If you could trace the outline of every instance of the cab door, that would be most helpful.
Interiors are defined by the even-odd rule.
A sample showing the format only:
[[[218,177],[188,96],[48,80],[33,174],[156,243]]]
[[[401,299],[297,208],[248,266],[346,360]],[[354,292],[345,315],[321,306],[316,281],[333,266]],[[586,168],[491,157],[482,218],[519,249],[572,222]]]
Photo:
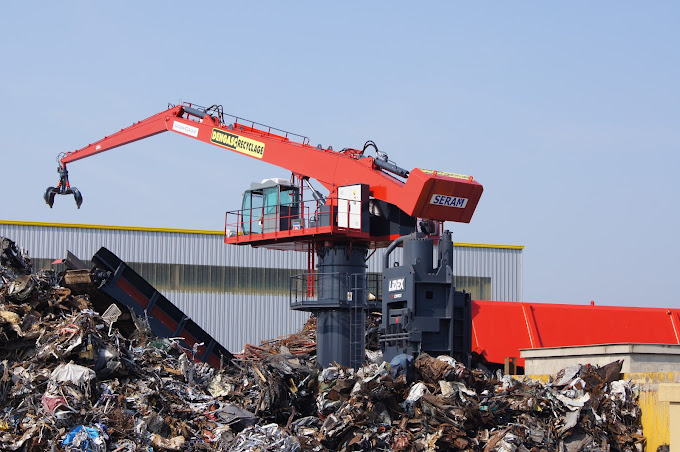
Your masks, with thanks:
[[[264,205],[263,200],[263,194],[261,190],[248,190],[244,192],[242,207],[242,230],[244,235],[262,233],[262,227],[263,209]]]

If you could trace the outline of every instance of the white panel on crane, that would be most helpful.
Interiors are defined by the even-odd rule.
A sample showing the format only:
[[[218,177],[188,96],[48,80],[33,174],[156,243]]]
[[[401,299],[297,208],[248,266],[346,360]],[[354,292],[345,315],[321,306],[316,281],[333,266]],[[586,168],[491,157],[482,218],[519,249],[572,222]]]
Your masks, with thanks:
[[[361,204],[362,196],[362,190],[366,190],[366,186],[361,184],[342,186],[338,188],[338,226],[344,228],[355,229],[360,230],[362,225],[362,208]]]

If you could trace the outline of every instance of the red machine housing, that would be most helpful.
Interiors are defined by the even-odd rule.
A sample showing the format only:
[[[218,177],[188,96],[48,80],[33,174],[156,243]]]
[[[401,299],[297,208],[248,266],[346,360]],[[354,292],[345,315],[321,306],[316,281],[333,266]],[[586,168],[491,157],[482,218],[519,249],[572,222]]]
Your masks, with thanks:
[[[482,355],[488,362],[503,363],[506,357],[516,357],[518,366],[524,366],[524,359],[520,357],[520,349],[619,343],[647,343],[680,344],[680,309],[653,308],[589,305],[486,301],[472,301],[472,351]]]

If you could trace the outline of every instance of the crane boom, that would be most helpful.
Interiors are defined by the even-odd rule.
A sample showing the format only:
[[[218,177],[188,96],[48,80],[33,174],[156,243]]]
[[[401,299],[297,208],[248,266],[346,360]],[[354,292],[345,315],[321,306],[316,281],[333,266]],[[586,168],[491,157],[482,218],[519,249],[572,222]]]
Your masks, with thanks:
[[[311,146],[305,137],[299,142],[292,139],[299,136],[255,123],[239,123],[237,116],[232,124],[226,124],[221,106],[206,108],[184,103],[156,114],[77,150],[63,154],[59,159],[60,183],[56,188],[50,186],[45,194],[45,201],[52,207],[55,194],[77,193],[76,202],[81,193],[70,187],[66,165],[75,161],[164,132],[170,131],[248,156],[289,170],[302,178],[313,178],[323,185],[333,197],[340,185],[367,184],[372,197],[395,205],[410,216],[442,221],[470,222],[483,190],[482,186],[471,177],[450,173],[416,168],[410,171],[403,170],[388,160],[384,153],[374,157],[364,155],[364,151],[349,149],[338,151]],[[405,177],[405,181],[396,176]]]

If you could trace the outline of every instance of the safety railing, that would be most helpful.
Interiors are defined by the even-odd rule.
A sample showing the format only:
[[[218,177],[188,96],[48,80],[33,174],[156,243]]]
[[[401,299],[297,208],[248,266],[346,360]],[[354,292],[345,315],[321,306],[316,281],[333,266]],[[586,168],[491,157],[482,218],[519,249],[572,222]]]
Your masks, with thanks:
[[[382,301],[382,273],[367,273],[363,275],[348,275],[344,273],[323,273],[311,272],[291,276],[290,285],[290,294],[291,306],[297,306],[312,302],[317,303],[325,300],[339,302],[343,304],[353,301],[353,296],[349,294],[358,286],[355,282],[354,287],[348,278],[352,277],[356,278],[361,277],[362,279],[360,299],[364,300],[367,307],[372,310],[380,309]]]
[[[183,106],[193,108],[219,118],[222,124],[226,124],[231,121],[224,118],[229,118],[233,119],[232,127],[237,128],[241,126],[257,129],[268,134],[283,137],[289,140],[295,141],[308,146],[310,141],[308,137],[281,129],[270,126],[240,117],[232,114],[224,113],[222,105],[214,105],[206,107],[191,103],[186,102],[182,102]],[[169,104],[169,108],[175,105]]]
[[[330,227],[339,230],[361,230],[361,212],[351,212],[349,208],[345,209],[338,209],[339,204],[347,204],[357,201],[339,198],[327,198],[325,205],[312,199],[296,203],[273,206],[264,206],[225,212],[225,238],[251,236],[269,234],[267,238],[274,237],[296,235],[296,231],[304,230],[310,233],[319,232]]]
[[[292,276],[290,280],[290,307],[299,307],[307,305],[321,306],[325,305],[332,306],[346,306],[353,298],[350,289],[350,280],[347,273],[339,272],[317,272],[313,273],[304,273]]]

